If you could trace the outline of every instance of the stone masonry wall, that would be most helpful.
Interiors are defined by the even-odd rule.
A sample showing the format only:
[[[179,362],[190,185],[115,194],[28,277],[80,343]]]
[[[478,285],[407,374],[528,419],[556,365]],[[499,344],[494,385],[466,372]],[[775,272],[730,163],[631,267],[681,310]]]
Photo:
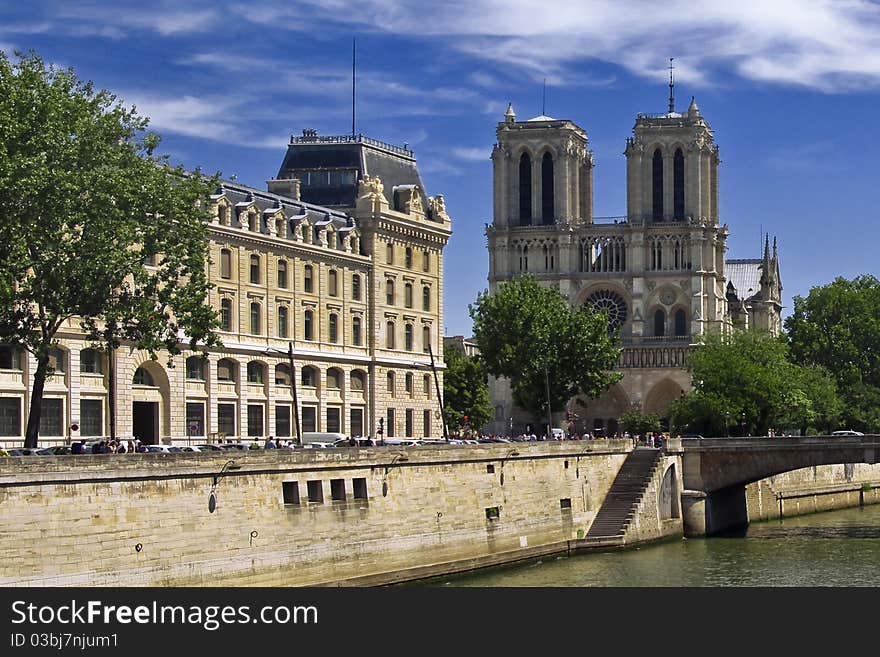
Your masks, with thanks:
[[[579,442],[425,447],[396,450],[390,448],[190,454],[89,455],[78,457],[25,457],[0,459],[0,586],[198,586],[372,584],[444,573],[566,549],[566,543],[588,528],[626,456],[628,441]],[[232,458],[241,469],[228,470],[216,480],[216,510],[211,514],[207,505],[214,478]],[[295,485],[300,503],[293,503]]]

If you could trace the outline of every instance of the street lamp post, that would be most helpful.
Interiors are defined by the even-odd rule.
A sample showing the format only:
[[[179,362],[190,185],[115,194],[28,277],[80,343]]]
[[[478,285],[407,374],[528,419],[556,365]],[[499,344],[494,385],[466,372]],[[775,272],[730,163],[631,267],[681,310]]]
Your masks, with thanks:
[[[742,420],[742,425],[741,423],[742,431],[742,436],[745,437],[746,433],[745,434],[746,418],[746,413],[743,411],[741,416]]]
[[[295,371],[293,349],[293,342],[289,340],[287,352],[277,349],[269,347],[266,351],[267,355],[272,352],[282,354],[286,353],[288,357],[290,373],[290,381],[292,397],[293,413],[296,442],[297,446],[302,446],[298,405],[298,400]]]
[[[730,435],[730,413],[729,411],[725,411],[725,418],[726,436],[729,437]]]

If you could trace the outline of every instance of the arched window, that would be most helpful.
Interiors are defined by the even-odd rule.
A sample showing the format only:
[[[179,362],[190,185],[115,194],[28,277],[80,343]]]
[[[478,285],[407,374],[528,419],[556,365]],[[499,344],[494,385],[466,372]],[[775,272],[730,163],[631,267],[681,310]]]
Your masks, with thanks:
[[[361,278],[359,274],[354,274],[352,277],[352,299],[359,301],[361,300]]]
[[[277,286],[282,289],[286,289],[288,287],[287,266],[287,262],[284,260],[279,260],[278,265],[277,282]]]
[[[366,378],[364,372],[356,370],[351,373],[350,378],[350,387],[353,392],[363,392],[365,389],[365,384]]]
[[[250,255],[250,282],[255,284],[259,284],[261,279],[260,272],[260,257],[257,255]]]
[[[221,278],[227,279],[231,279],[231,268],[232,270],[231,259],[232,255],[230,249],[222,249],[220,261],[221,269],[221,273],[220,271]]]
[[[386,260],[387,264],[393,264],[394,258],[394,250],[393,245],[390,241],[386,246]]]
[[[289,365],[285,364],[277,364],[275,367],[275,384],[282,386],[290,386],[291,380],[291,374]]]
[[[306,310],[304,314],[304,340],[313,340],[313,310]]]
[[[327,370],[327,388],[334,390],[341,390],[342,375],[342,371],[336,368],[332,368]]]
[[[361,346],[362,342],[361,327],[361,321],[360,317],[352,317],[352,343],[357,346]]]
[[[386,302],[388,306],[394,305],[394,282],[390,279],[386,281]]]
[[[304,367],[301,371],[301,386],[306,387],[315,388],[317,381],[317,373],[314,367]]]
[[[64,350],[57,348],[51,348],[48,352],[48,366],[57,373],[62,373],[66,372],[66,356]]]
[[[527,153],[523,153],[520,159],[519,166],[519,211],[520,225],[529,225],[531,222],[532,211],[531,170],[531,159]]]
[[[234,382],[236,379],[236,372],[237,366],[235,362],[228,359],[220,359],[217,364],[217,377],[218,381]]]
[[[277,333],[279,337],[287,338],[289,334],[288,327],[288,309],[285,305],[278,308],[277,325]]]
[[[675,336],[684,336],[688,334],[687,328],[686,313],[682,308],[676,311],[674,318],[675,326]]]
[[[673,167],[673,218],[676,220],[683,220],[685,212],[684,159],[682,151],[679,147],[674,154]]]
[[[204,370],[205,358],[201,356],[191,356],[186,359],[186,379],[191,380],[204,380],[205,378]]]
[[[430,326],[423,326],[423,352],[428,353],[430,349],[431,341]]]
[[[412,259],[413,261],[412,254],[412,250],[409,246],[405,250],[405,265],[407,269],[411,269],[413,264]]]
[[[395,397],[395,379],[394,372],[389,371],[386,378],[387,388],[387,392],[390,397]]]
[[[404,288],[405,296],[405,307],[409,308],[413,308],[413,289],[411,283],[406,283]]]
[[[137,385],[154,387],[155,385],[153,378],[145,368],[139,367],[136,371],[133,377],[133,384]]]
[[[414,390],[414,386],[413,377],[412,373],[407,373],[405,376],[405,390],[409,396],[413,396]]]
[[[542,158],[542,219],[544,224],[552,224],[555,215],[554,196],[554,165],[552,155],[547,151]]]
[[[247,379],[248,383],[257,384],[263,384],[265,377],[265,365],[257,361],[250,361],[247,366]]]
[[[80,369],[81,373],[98,374],[103,374],[103,369],[102,365],[103,361],[102,356],[100,352],[94,349],[89,349],[80,350]]]
[[[665,325],[666,319],[665,312],[661,309],[656,309],[654,316],[654,336],[665,336]]]
[[[430,286],[423,286],[423,311],[430,311],[431,307],[430,306]]]
[[[388,321],[386,327],[386,349],[395,349],[395,325],[393,321]]]
[[[225,298],[221,300],[221,312],[220,314],[221,328],[226,331],[232,331],[232,303],[231,299]]]
[[[305,265],[304,270],[304,279],[303,277],[304,292],[309,293],[313,293],[313,267],[310,265]]]
[[[429,399],[431,395],[431,379],[430,375],[426,374],[423,377],[423,392]]]
[[[658,147],[654,152],[652,160],[652,215],[654,221],[663,221],[663,155]]]
[[[413,328],[412,324],[405,324],[405,351],[412,351],[413,347]]]
[[[338,314],[329,314],[329,326],[328,324],[329,331],[329,341],[332,343],[336,343],[338,340]]]
[[[261,330],[261,304],[254,302],[250,304],[250,333],[256,335],[260,334]]]
[[[335,270],[331,270],[328,274],[328,294],[331,296],[338,296],[337,276],[337,272]]]

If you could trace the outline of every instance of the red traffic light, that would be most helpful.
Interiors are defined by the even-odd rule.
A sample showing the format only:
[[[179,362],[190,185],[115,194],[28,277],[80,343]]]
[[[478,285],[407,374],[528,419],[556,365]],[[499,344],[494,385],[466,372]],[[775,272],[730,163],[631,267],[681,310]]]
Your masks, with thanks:
[[[466,423],[467,422],[469,418],[466,414],[465,416],[464,414],[463,419]]]

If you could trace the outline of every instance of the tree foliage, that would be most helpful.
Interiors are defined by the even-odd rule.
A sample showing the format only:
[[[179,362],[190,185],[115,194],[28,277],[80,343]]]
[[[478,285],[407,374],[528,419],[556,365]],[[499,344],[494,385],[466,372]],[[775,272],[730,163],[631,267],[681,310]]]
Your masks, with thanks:
[[[688,363],[693,379],[694,390],[670,405],[670,416],[677,431],[686,431],[708,435],[747,434],[765,435],[770,428],[796,427],[805,432],[808,426],[825,428],[834,423],[841,406],[833,380],[825,369],[800,367],[790,362],[785,340],[757,330],[745,330],[726,335],[712,334],[705,336],[701,345],[690,354]]]
[[[444,359],[446,367],[444,374],[444,410],[447,427],[453,431],[461,431],[464,427],[464,416],[469,417],[466,423],[473,430],[478,431],[493,418],[493,409],[490,402],[485,365],[479,357],[469,357],[454,348],[444,348]]]
[[[655,414],[643,414],[638,408],[634,408],[621,415],[618,419],[618,424],[622,430],[629,432],[632,435],[645,435],[649,433],[661,430],[661,422],[660,417]]]
[[[792,360],[797,364],[822,366],[833,375],[845,404],[841,417],[847,428],[869,431],[880,431],[880,315],[880,281],[868,274],[849,280],[839,277],[828,285],[812,288],[806,298],[795,295],[793,313],[784,321]]]
[[[122,339],[156,357],[159,349],[176,354],[185,335],[191,346],[220,344],[213,332],[217,314],[207,302],[207,200],[216,180],[170,167],[165,156],[153,155],[159,138],[146,130],[148,121],[122,105],[106,90],[96,91],[91,83],[78,80],[73,70],[48,66],[35,54],[16,53],[17,62],[0,52],[0,229],[0,268],[6,280],[0,286],[0,340],[31,351],[37,362],[25,445],[36,446],[43,387],[50,370],[49,353],[63,324],[69,320],[79,321],[91,341],[116,348]],[[155,266],[144,267],[145,260],[155,259]]]
[[[593,313],[589,308],[573,308],[564,295],[555,289],[541,286],[533,276],[526,275],[502,284],[493,294],[481,293],[469,309],[473,324],[474,337],[489,373],[510,378],[514,399],[519,406],[539,416],[546,414],[547,386],[548,382],[551,408],[561,410],[574,395],[581,394],[595,398],[622,376],[612,371],[620,352],[609,335],[606,315]]]

